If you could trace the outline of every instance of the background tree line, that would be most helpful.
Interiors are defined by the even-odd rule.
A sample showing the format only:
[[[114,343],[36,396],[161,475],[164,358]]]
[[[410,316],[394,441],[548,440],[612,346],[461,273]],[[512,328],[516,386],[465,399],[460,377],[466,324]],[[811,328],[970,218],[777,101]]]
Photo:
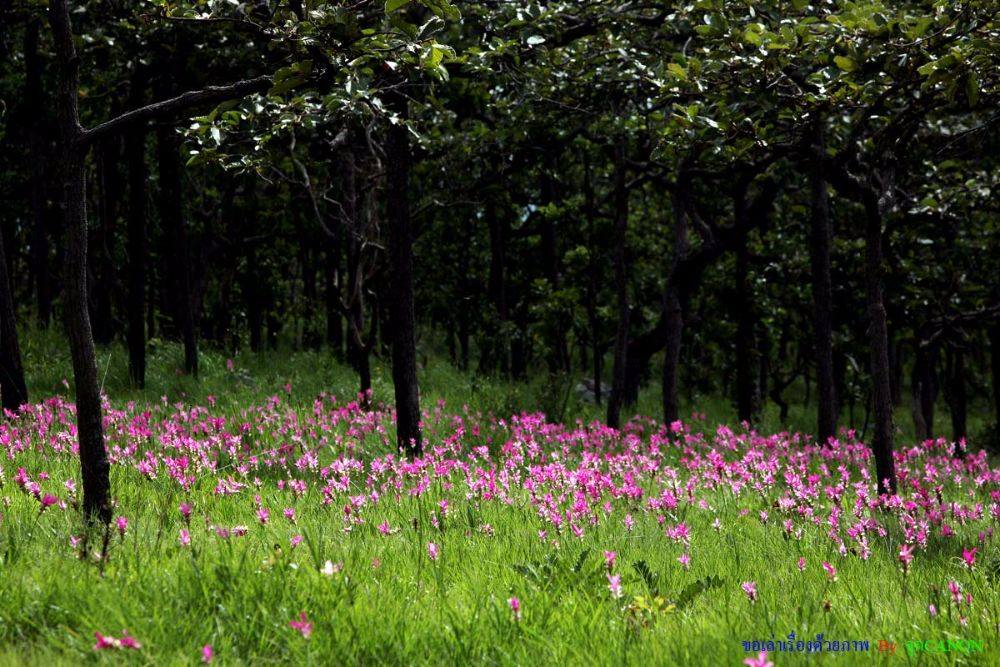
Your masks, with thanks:
[[[519,381],[543,372],[560,392],[582,379],[612,426],[619,426],[645,386],[660,385],[664,421],[679,420],[685,396],[725,395],[743,422],[755,423],[766,401],[780,405],[782,417],[802,396],[816,407],[816,435],[825,440],[843,426],[864,428],[873,446],[877,477],[895,488],[893,408],[908,405],[918,436],[966,439],[970,408],[1000,410],[1000,295],[997,209],[998,27],[996,3],[927,1],[461,2],[438,0],[371,2],[40,2],[0,1],[0,189],[0,392],[7,410],[28,401],[17,329],[66,322],[73,354],[86,507],[106,519],[109,498],[95,347],[125,342],[133,384],[144,386],[148,341],[157,336],[182,342],[184,373],[198,375],[200,349],[323,349],[355,368],[362,401],[370,394],[372,357],[386,358],[393,369],[399,447],[420,453],[419,358],[443,348],[460,368]],[[943,427],[934,408],[948,406],[950,428]]]

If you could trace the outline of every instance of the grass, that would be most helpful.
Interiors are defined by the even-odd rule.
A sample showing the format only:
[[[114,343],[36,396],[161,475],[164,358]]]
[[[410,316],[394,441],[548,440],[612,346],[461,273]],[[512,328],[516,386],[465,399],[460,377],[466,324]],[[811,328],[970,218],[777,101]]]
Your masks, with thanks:
[[[655,449],[649,427],[636,421],[632,446],[598,430],[572,432],[538,420],[519,427],[492,419],[551,404],[569,422],[599,417],[598,409],[540,379],[521,387],[471,377],[433,359],[421,372],[429,444],[443,448],[434,461],[453,468],[426,474],[427,488],[413,495],[425,475],[419,471],[376,472],[371,462],[391,452],[391,418],[313,401],[323,390],[348,397],[356,384],[352,373],[319,354],[239,355],[231,373],[222,354],[205,353],[201,381],[176,375],[177,347],[155,343],[147,392],[129,390],[122,350],[103,351],[102,368],[114,411],[108,415],[117,514],[128,518],[127,530],[87,535],[63,481],[79,478],[68,435],[72,417],[59,399],[0,429],[8,456],[0,462],[0,665],[105,663],[198,664],[204,644],[213,646],[216,664],[741,664],[747,656],[741,641],[813,637],[870,641],[872,650],[861,654],[770,654],[776,664],[996,664],[1000,657],[997,540],[977,534],[997,527],[990,513],[1000,471],[963,475],[961,485],[941,477],[943,501],[985,508],[979,518],[945,517],[957,535],[943,538],[938,520],[905,577],[896,554],[903,538],[898,512],[877,516],[887,534],[870,538],[870,558],[839,554],[822,521],[818,526],[774,506],[789,491],[786,481],[767,477],[769,452],[785,471],[794,469],[801,443],[786,438],[749,440],[738,433],[725,440],[732,450],[692,433],[688,451],[677,437]],[[64,395],[68,360],[56,335],[34,333],[24,342],[32,396]],[[593,523],[579,515],[558,529],[543,517],[523,482],[544,467],[560,471],[539,484],[537,496],[556,494],[560,509],[571,512],[581,497],[594,506]],[[905,654],[907,640],[985,639],[986,653]],[[810,450],[808,468],[835,487],[840,464],[857,480],[863,464]],[[13,479],[19,467],[70,506],[45,509]],[[691,452],[720,451],[733,468],[726,484],[710,484],[712,466],[696,467]],[[140,650],[94,651],[94,631],[119,637],[125,629],[143,645]],[[168,473],[162,456],[191,458],[191,487],[185,490]],[[644,497],[632,500],[600,484],[624,488],[625,472],[641,470],[651,460],[655,469],[636,478]],[[352,472],[343,490],[326,486],[343,478],[323,469],[345,460],[361,460],[366,472]],[[697,408],[714,416],[696,427],[711,433],[730,412],[723,400]],[[614,551],[624,596],[611,596],[605,552]],[[971,607],[948,604],[947,582],[956,581],[974,598]],[[375,369],[375,399],[387,401],[392,392],[384,367]],[[664,528],[683,522],[690,528],[690,548],[666,536]],[[911,469],[947,465],[937,452],[915,454]],[[824,521],[836,504],[821,492],[808,503]],[[979,544],[977,566],[970,570],[962,564],[961,547]],[[154,479],[137,468],[147,450],[160,461]],[[304,611],[313,626],[309,639],[288,624]],[[842,504],[845,533],[856,492],[848,486]],[[231,479],[248,485],[233,495],[219,495],[218,485]],[[656,394],[644,393],[637,409],[655,415]],[[668,490],[679,498],[677,506],[649,507]],[[898,643],[895,656],[873,650],[880,638]],[[308,483],[302,495],[278,485],[293,478]],[[216,529],[247,526],[246,536],[219,537]],[[752,604],[739,586],[754,580],[760,597]],[[501,450],[507,440],[526,451],[537,442],[537,454]],[[188,523],[177,509],[182,501],[194,506]],[[507,600],[517,597],[523,616],[516,620]],[[369,498],[349,515],[343,508],[362,496]],[[836,582],[820,566],[825,560],[837,567]],[[256,516],[259,505],[271,511],[266,526]],[[86,549],[70,546],[71,537],[87,537]],[[191,546],[178,543],[181,529],[190,530]],[[427,554],[430,541],[441,548],[436,562]],[[780,526],[793,519],[800,539]],[[283,517],[283,508],[295,508],[295,524]],[[606,476],[573,478],[578,469]],[[254,468],[245,458],[254,453],[264,462]],[[385,522],[394,532],[384,536],[376,527]],[[310,451],[319,457],[314,467],[303,456]],[[684,482],[695,478],[688,503]],[[689,571],[676,559],[690,553]],[[151,410],[148,433],[141,412]],[[456,437],[456,414],[465,429]],[[582,450],[598,456],[585,463]]]

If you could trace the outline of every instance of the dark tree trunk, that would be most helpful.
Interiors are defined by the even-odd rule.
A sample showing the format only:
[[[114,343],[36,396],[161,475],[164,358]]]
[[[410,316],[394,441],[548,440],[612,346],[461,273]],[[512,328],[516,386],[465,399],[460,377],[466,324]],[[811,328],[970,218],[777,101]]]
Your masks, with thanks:
[[[994,447],[1000,450],[1000,322],[992,325],[989,331],[992,388],[994,403]]]
[[[664,423],[668,425],[680,419],[679,390],[679,369],[684,327],[684,306],[678,281],[674,279],[677,275],[677,268],[687,257],[690,251],[689,224],[684,202],[686,195],[680,189],[690,187],[690,181],[683,172],[679,177],[673,197],[674,231],[672,263],[664,296],[665,350],[662,384]]]
[[[16,314],[8,272],[4,240],[2,230],[0,230],[0,401],[4,410],[16,410],[22,405],[28,402],[28,398],[21,358],[16,326]]]
[[[883,231],[881,203],[874,193],[868,193],[864,202],[866,213],[865,272],[869,321],[869,339],[871,362],[872,390],[872,405],[874,416],[874,426],[871,446],[874,453],[878,491],[896,492],[896,475],[893,454],[893,414],[887,321],[883,287]]]
[[[505,375],[509,372],[510,366],[509,356],[508,325],[509,313],[507,301],[506,272],[506,250],[508,231],[507,217],[498,214],[496,200],[491,196],[486,202],[485,215],[489,233],[490,247],[490,261],[488,281],[488,292],[496,314],[495,334],[489,342],[491,349],[487,366],[498,368],[501,373]]]
[[[622,405],[624,401],[630,312],[628,289],[627,238],[629,210],[628,193],[625,182],[626,176],[625,155],[624,146],[620,142],[615,149],[615,223],[614,272],[617,301],[617,316],[618,320],[614,348],[614,360],[611,391],[608,402],[607,423],[612,428],[620,428]]]
[[[912,373],[911,388],[916,436],[921,440],[934,439],[934,412],[937,395],[936,366],[937,351],[935,347],[923,344],[918,336],[915,346],[916,349]]]
[[[263,339],[264,314],[263,299],[260,288],[257,283],[258,279],[253,273],[253,269],[247,267],[250,274],[246,276],[246,281],[244,289],[247,307],[247,322],[250,348],[252,352],[258,353],[262,351]],[[248,263],[255,261],[255,254],[252,250],[248,257]]]
[[[279,335],[283,328],[282,323],[280,322],[274,306],[273,294],[269,294],[270,298],[266,303],[267,312],[265,318],[265,324],[268,350],[277,351],[279,348]]]
[[[409,202],[410,144],[408,128],[402,124],[389,125],[386,151],[388,162],[386,181],[387,244],[389,264],[389,294],[388,305],[392,344],[392,368],[397,418],[397,446],[413,457],[422,453],[421,419],[416,361],[413,267],[413,236]],[[391,100],[391,107],[403,119],[408,118],[407,99],[401,94],[395,94]]]
[[[817,419],[817,435],[819,442],[823,443],[836,435],[838,416],[838,410],[833,360],[833,295],[831,249],[832,241],[827,184],[821,161],[815,161],[810,176],[811,199],[810,257],[813,301],[813,328],[818,392]],[[822,120],[819,119],[814,129],[815,151],[823,151],[824,140]]]
[[[157,160],[159,165],[160,197],[159,204],[160,218],[169,251],[165,263],[171,275],[172,288],[169,295],[175,324],[181,336],[184,350],[184,369],[186,373],[197,376],[198,368],[197,330],[194,315],[194,301],[192,287],[191,266],[187,247],[186,228],[183,207],[183,194],[179,136],[171,124],[160,124],[157,129]]]
[[[472,312],[470,306],[473,299],[473,288],[469,277],[470,251],[470,246],[472,242],[472,227],[467,223],[462,226],[462,233],[457,251],[457,281],[456,288],[458,300],[457,308],[454,317],[457,327],[457,335],[459,346],[459,368],[465,372],[469,369],[469,361]]]
[[[111,519],[109,465],[104,442],[101,399],[95,347],[90,324],[87,294],[87,233],[84,154],[80,149],[68,149],[64,152],[65,188],[62,204],[68,236],[66,255],[66,317],[73,364],[77,414],[77,423],[82,471],[84,515],[108,523]],[[71,144],[73,133],[64,131],[64,145]],[[76,116],[74,102],[73,117]]]
[[[748,245],[748,239],[744,238],[736,251],[736,306],[737,333],[735,343],[736,351],[736,403],[738,419],[742,422],[754,423],[757,409],[757,389],[755,367],[757,352],[755,337],[756,324],[752,301],[753,297],[749,276],[750,255]],[[745,215],[745,201],[737,204],[737,210],[743,209]]]
[[[528,341],[528,324],[526,315],[523,311],[523,307],[518,307],[515,319],[517,327],[517,333],[511,343],[511,374],[514,379],[525,379],[527,375],[528,358],[529,354]],[[513,303],[518,303],[516,298]]]
[[[148,172],[146,164],[146,133],[140,128],[130,131],[126,136],[126,158],[128,173],[128,187],[129,197],[127,217],[128,278],[127,315],[128,324],[127,341],[129,353],[129,376],[134,387],[145,388],[146,356],[146,274],[148,258],[147,221],[146,209]],[[143,103],[145,82],[143,75],[138,72],[132,78],[132,85],[130,106],[135,109]]]
[[[544,266],[544,274],[553,293],[561,289],[561,266],[558,248],[558,233],[555,219],[549,215],[542,215],[540,241]],[[550,373],[555,374],[569,371],[571,362],[566,340],[567,329],[561,316],[557,316],[556,321],[552,323],[549,335],[550,357],[548,361]],[[543,206],[556,202],[558,198],[555,180],[552,175],[559,168],[555,160],[549,160],[542,174],[541,187],[541,201]]]
[[[336,238],[328,239],[324,256],[324,291],[326,318],[326,340],[328,345],[336,358],[342,359],[344,352],[344,332],[343,319],[339,308],[341,296],[340,291],[341,256],[340,229],[339,224],[335,230]]]
[[[46,180],[47,162],[51,159],[43,111],[44,105],[42,77],[42,61],[39,55],[39,20],[30,20],[26,26],[24,35],[25,89],[24,109],[29,133],[30,161],[29,168],[31,205],[32,209],[31,248],[30,263],[35,290],[36,308],[39,325],[43,328],[48,328],[51,317],[52,291],[49,264],[49,210],[46,193]]]
[[[599,263],[600,246],[598,238],[592,177],[589,155],[585,152],[583,157],[584,169],[585,212],[587,219],[587,228],[589,235],[589,250],[588,277],[586,293],[586,303],[591,351],[594,399],[596,404],[600,405],[602,401],[602,382],[604,349],[601,343],[601,330],[598,309],[599,281]]]
[[[66,255],[66,296],[65,313],[73,367],[77,415],[77,431],[82,473],[83,509],[86,519],[109,523],[111,516],[109,465],[104,440],[100,391],[94,344],[89,317],[87,294],[87,232],[85,176],[85,148],[81,146],[82,130],[79,120],[78,105],[79,87],[78,60],[73,42],[69,10],[66,0],[51,0],[49,6],[50,23],[55,40],[59,69],[58,106],[61,166],[60,172],[62,189],[60,203],[68,236]]]
[[[967,398],[965,370],[965,351],[959,348],[948,348],[947,353],[947,374],[949,390],[947,394],[952,426],[952,438],[955,445],[955,455],[959,456],[964,452],[959,446],[959,442],[967,438]]]

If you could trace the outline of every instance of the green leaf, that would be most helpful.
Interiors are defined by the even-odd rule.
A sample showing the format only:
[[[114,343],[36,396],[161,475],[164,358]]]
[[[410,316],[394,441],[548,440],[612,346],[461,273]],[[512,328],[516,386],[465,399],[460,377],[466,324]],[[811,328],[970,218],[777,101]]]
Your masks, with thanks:
[[[835,64],[842,70],[848,72],[853,72],[859,69],[858,63],[852,58],[845,56],[835,56],[834,59]]]
[[[978,103],[980,94],[980,86],[978,78],[974,71],[970,71],[966,77],[966,93],[969,104],[971,107],[975,107]]]
[[[395,12],[409,4],[410,0],[386,0],[385,7],[385,12],[388,14]]]

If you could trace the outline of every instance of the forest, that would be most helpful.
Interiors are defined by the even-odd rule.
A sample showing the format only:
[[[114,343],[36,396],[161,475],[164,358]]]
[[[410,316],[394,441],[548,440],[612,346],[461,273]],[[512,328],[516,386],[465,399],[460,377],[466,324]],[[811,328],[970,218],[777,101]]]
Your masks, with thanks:
[[[93,661],[394,664],[800,664],[811,658],[880,663],[902,654],[941,665],[997,657],[1000,493],[1000,6],[996,0],[0,0],[0,665]]]

